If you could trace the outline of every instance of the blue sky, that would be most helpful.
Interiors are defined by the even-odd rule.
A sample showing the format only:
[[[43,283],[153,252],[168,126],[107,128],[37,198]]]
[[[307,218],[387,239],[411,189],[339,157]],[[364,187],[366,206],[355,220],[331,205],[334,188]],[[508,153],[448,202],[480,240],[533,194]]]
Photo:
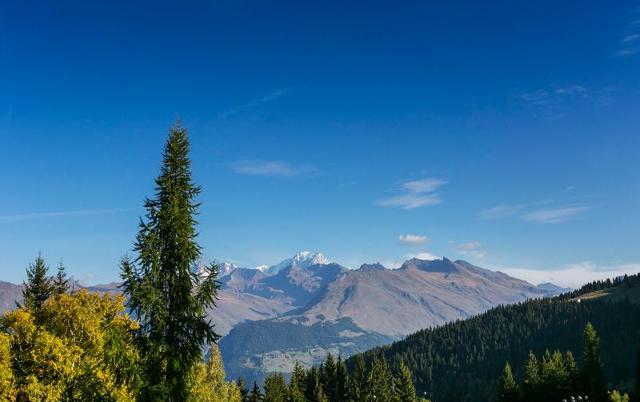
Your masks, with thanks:
[[[131,249],[144,196],[151,194],[168,128],[179,115],[191,134],[194,178],[203,186],[200,237],[206,256],[245,265],[272,264],[303,249],[322,251],[329,258],[352,267],[375,260],[393,266],[411,255],[460,257],[486,267],[504,270],[534,281],[551,280],[568,285],[621,272],[640,271],[640,73],[640,4],[632,1],[530,2],[413,2],[298,2],[202,1],[159,5],[154,2],[20,2],[0,5],[0,278],[14,282],[23,280],[25,267],[41,250],[52,266],[62,258],[73,275],[89,283],[117,280],[119,258]]]

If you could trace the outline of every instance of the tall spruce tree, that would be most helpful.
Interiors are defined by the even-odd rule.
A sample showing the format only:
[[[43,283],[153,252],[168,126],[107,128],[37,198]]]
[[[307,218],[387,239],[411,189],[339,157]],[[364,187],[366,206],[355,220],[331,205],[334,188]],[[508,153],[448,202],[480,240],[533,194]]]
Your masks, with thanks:
[[[498,402],[517,402],[519,399],[519,391],[518,386],[513,376],[510,364],[507,362],[504,368],[498,384],[497,397]]]
[[[298,361],[296,361],[294,367],[289,385],[289,398],[290,402],[305,402],[305,371]]]
[[[66,274],[66,270],[64,265],[62,261],[60,261],[58,267],[56,275],[53,281],[53,294],[57,295],[67,293],[69,289],[69,281]]]
[[[348,386],[349,380],[348,371],[345,363],[340,354],[337,359],[336,368],[336,402],[349,402],[349,393]]]
[[[283,375],[279,373],[275,374],[271,374],[266,377],[264,385],[264,402],[288,402],[289,394],[285,379]]]
[[[355,359],[354,369],[349,381],[349,390],[350,400],[354,402],[367,402],[367,371],[364,358],[362,354],[358,354]]]
[[[194,267],[202,252],[196,241],[197,234],[195,217],[199,204],[194,200],[201,190],[192,181],[189,156],[189,142],[187,132],[178,122],[171,130],[164,151],[161,172],[156,181],[156,197],[145,200],[146,218],[141,221],[134,248],[137,256],[134,260],[124,258],[121,266],[123,282],[122,289],[128,297],[128,306],[140,322],[138,337],[139,350],[144,362],[146,386],[140,392],[139,399],[145,401],[183,401],[187,399],[187,378],[192,366],[200,360],[205,342],[215,342],[218,338],[211,323],[206,319],[205,310],[214,306],[218,286],[216,265],[208,267],[205,276],[195,272]]]
[[[564,361],[565,369],[567,373],[568,377],[568,382],[565,391],[567,391],[567,395],[571,395],[575,394],[579,392],[578,386],[579,382],[579,373],[575,359],[571,351],[567,351],[565,354]]]
[[[600,339],[591,323],[587,323],[585,327],[584,334],[585,349],[584,350],[584,360],[582,372],[582,382],[581,387],[589,398],[590,401],[603,402],[607,400],[607,394],[602,362],[600,358]]]
[[[411,372],[403,361],[400,366],[398,384],[396,388],[397,400],[399,402],[416,402],[416,392]]]
[[[337,402],[337,391],[336,366],[335,361],[332,354],[328,352],[325,362],[324,366],[323,387],[325,391],[327,398],[332,402]]]
[[[246,384],[243,378],[239,377],[237,385],[240,392],[242,402],[248,402],[249,398],[249,392],[247,388]]]
[[[38,312],[42,306],[49,298],[52,294],[53,290],[53,286],[48,275],[48,268],[40,253],[35,261],[29,265],[26,271],[27,275],[27,280],[24,284],[22,292],[23,300],[22,305],[18,305],[19,307],[23,306],[28,309],[36,312],[36,318]]]
[[[386,360],[383,355],[381,358],[374,358],[368,374],[367,389],[367,400],[372,400],[374,399],[380,402],[389,402],[392,400],[393,392],[393,378]]]
[[[248,398],[249,402],[260,402],[263,400],[263,396],[257,383],[257,382],[254,381],[253,385],[252,390]]]
[[[524,370],[523,384],[523,393],[525,402],[534,402],[539,401],[540,375],[539,370],[539,365],[536,357],[534,353],[530,350]]]

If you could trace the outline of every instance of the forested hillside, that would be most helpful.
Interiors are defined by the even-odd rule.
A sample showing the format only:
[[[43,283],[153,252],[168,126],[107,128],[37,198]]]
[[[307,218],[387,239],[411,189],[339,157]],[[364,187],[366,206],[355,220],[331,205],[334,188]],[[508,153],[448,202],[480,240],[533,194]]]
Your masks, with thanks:
[[[610,387],[617,386],[623,389],[630,388],[636,375],[636,349],[640,344],[640,305],[634,303],[632,298],[607,297],[593,298],[593,291],[607,287],[609,293],[617,295],[621,292],[636,294],[640,291],[636,276],[612,282],[610,286],[601,287],[590,284],[570,295],[551,299],[527,301],[516,305],[498,307],[471,319],[452,323],[433,329],[422,330],[392,345],[376,348],[364,354],[367,361],[383,355],[396,369],[403,361],[413,373],[419,395],[425,392],[438,401],[485,401],[494,399],[498,380],[506,361],[513,363],[515,377],[519,379],[522,375],[521,368],[531,352],[541,356],[546,350],[571,351],[580,362],[584,345],[583,329],[588,322],[592,323],[600,335],[605,377]],[[347,365],[353,367],[355,359],[350,358]]]

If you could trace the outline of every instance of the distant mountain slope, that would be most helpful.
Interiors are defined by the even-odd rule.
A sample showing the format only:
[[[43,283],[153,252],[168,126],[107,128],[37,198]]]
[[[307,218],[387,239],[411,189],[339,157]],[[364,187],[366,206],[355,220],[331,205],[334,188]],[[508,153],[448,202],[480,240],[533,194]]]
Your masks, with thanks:
[[[0,281],[0,312],[14,309],[16,306],[16,302],[20,302],[22,299],[22,286],[18,285],[8,282]]]
[[[587,322],[592,322],[601,337],[602,356],[608,380],[617,386],[630,383],[635,375],[635,355],[640,339],[640,279],[637,286],[620,285],[580,293],[580,299],[562,296],[550,299],[528,301],[514,305],[498,307],[478,316],[462,321],[453,322],[437,328],[422,330],[392,345],[376,348],[365,353],[366,361],[382,354],[396,368],[403,360],[414,374],[417,388],[420,393],[427,392],[437,401],[481,401],[494,400],[497,380],[506,361],[510,361],[513,367],[522,367],[530,349],[539,356],[545,349],[571,350],[580,362],[583,345],[582,331]],[[353,357],[347,363],[353,365]],[[515,372],[517,377],[523,373]]]
[[[363,349],[377,342],[388,342],[420,329],[475,315],[497,305],[513,303],[527,299],[545,297],[551,294],[526,282],[501,273],[480,268],[463,261],[443,260],[426,261],[415,259],[405,262],[400,269],[390,270],[378,265],[365,265],[358,270],[348,271],[335,264],[308,267],[295,289],[307,289],[299,284],[314,283],[313,289],[321,289],[305,306],[268,320],[239,324],[221,341],[220,346],[230,377],[260,378],[263,373],[277,370],[286,372],[291,370],[296,359],[311,363],[318,361],[305,353],[309,350],[320,350],[316,357],[321,358],[328,351],[341,352],[344,356]],[[277,275],[263,279],[267,283],[278,283],[281,289],[284,278],[299,278],[296,268],[282,271]],[[265,339],[276,339],[286,334],[287,342],[255,342],[252,337],[259,333]],[[307,275],[323,275],[335,278],[331,281],[309,280]],[[309,328],[317,328],[314,336],[308,336]],[[270,356],[280,356],[277,362]]]

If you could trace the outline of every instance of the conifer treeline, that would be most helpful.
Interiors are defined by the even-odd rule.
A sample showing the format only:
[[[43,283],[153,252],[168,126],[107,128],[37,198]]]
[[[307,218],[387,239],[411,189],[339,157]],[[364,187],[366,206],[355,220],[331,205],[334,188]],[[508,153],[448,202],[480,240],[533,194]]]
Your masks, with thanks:
[[[354,371],[349,375],[346,364],[339,355],[336,361],[332,354],[328,354],[326,359],[320,366],[304,369],[297,361],[288,384],[282,374],[271,374],[266,377],[264,385],[264,394],[255,382],[251,391],[246,389],[243,381],[239,381],[243,396],[243,402],[368,402],[372,401],[385,402],[417,402],[416,393],[411,373],[405,365],[401,364],[396,372],[392,370],[385,359],[373,359],[368,367],[362,357],[356,358]]]
[[[496,396],[497,381],[506,361],[513,362],[525,362],[530,351],[540,357],[546,349],[571,351],[576,358],[578,364],[582,364],[584,343],[581,331],[589,321],[597,328],[602,340],[601,346],[605,380],[610,390],[621,385],[623,389],[631,390],[637,375],[635,357],[640,341],[640,306],[624,299],[614,302],[599,299],[581,302],[558,299],[530,300],[514,305],[496,307],[483,314],[466,320],[450,323],[436,328],[422,330],[394,344],[375,348],[363,354],[367,362],[375,358],[385,357],[393,369],[399,367],[400,362],[404,362],[413,374],[418,395],[426,391],[437,401],[493,401]],[[355,356],[347,360],[348,368],[353,371]],[[514,376],[521,378],[521,367],[514,367]]]
[[[622,286],[626,288],[635,288],[640,287],[640,273],[633,275],[626,275],[620,276],[613,279],[599,280],[593,281],[582,286],[578,289],[563,294],[557,297],[560,299],[573,299],[586,294],[597,291],[610,289]]]
[[[522,370],[522,381],[518,382],[514,377],[510,363],[506,363],[501,376],[498,382],[497,397],[498,402],[516,402],[557,401],[568,400],[572,397],[587,397],[589,401],[598,402],[604,402],[608,400],[607,386],[605,380],[603,366],[600,355],[600,340],[593,326],[589,322],[584,329],[584,348],[581,366],[577,364],[572,352],[567,350],[564,354],[557,350],[552,353],[546,350],[539,361],[534,352],[529,352],[528,358]]]

